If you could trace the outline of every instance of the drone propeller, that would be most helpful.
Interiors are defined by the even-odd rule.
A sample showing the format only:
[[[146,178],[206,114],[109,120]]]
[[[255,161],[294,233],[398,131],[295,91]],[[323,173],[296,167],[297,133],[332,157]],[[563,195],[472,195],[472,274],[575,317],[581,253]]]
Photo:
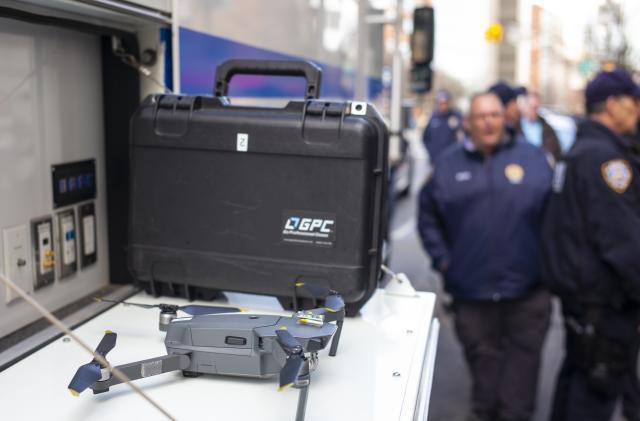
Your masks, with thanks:
[[[285,364],[281,370],[279,375],[280,381],[279,391],[295,383],[306,360],[302,346],[295,337],[288,332],[285,327],[281,327],[276,331],[277,341],[287,355],[287,358]]]
[[[328,296],[332,293],[336,293],[335,291],[327,287],[322,286],[303,282],[297,282],[295,285],[296,288],[301,288],[305,290],[314,297],[319,298]]]
[[[302,288],[315,298],[320,298],[325,300],[325,309],[330,312],[339,312],[344,309],[345,304],[344,301],[338,292],[327,287],[301,282],[295,284],[296,288]]]
[[[332,294],[332,295],[327,296],[325,300],[325,307],[328,311],[333,312],[338,312],[344,309],[345,304],[343,299],[340,295],[336,294]]]
[[[135,303],[122,300],[110,300],[96,297],[95,300],[99,302],[107,302],[126,305],[136,306],[148,309],[155,308],[159,308],[162,313],[175,313],[180,310],[193,316],[211,314],[230,313],[240,312],[241,310],[235,307],[210,306],[202,305],[189,305],[181,306],[170,304],[149,304]]]
[[[295,288],[303,288],[314,297],[324,299],[324,307],[307,310],[314,315],[322,315],[322,320],[316,321],[307,315],[303,314],[299,317],[299,323],[320,326],[327,322],[336,322],[338,328],[332,340],[331,347],[329,353],[330,357],[336,355],[343,325],[343,321],[346,313],[344,300],[338,292],[329,288],[302,282],[295,283]]]
[[[71,381],[68,387],[72,395],[77,396],[83,391],[102,378],[101,364],[94,359],[92,361],[79,367]],[[116,333],[106,330],[105,334],[94,352],[103,357],[115,347],[117,337]]]

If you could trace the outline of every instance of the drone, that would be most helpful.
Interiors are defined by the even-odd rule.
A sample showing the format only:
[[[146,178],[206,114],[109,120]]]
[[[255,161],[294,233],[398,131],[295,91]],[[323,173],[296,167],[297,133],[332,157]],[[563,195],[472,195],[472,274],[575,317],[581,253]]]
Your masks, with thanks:
[[[325,295],[324,306],[309,310],[301,310],[290,316],[283,316],[237,313],[221,313],[197,314],[187,317],[173,317],[167,325],[165,341],[167,355],[117,366],[131,381],[179,370],[186,377],[197,377],[203,374],[209,374],[264,378],[279,376],[279,391],[291,386],[300,390],[296,417],[296,421],[304,420],[311,373],[318,367],[318,353],[332,341],[330,355],[335,355],[345,313],[343,300],[335,290],[299,283],[295,288],[303,288],[311,294]],[[111,373],[109,369],[95,359],[79,367],[68,387],[75,397],[88,388],[95,394],[108,392],[111,387],[123,382]],[[104,358],[115,346],[117,334],[107,330],[95,351]],[[160,305],[143,305],[162,309]],[[214,313],[220,308],[209,307]],[[208,311],[202,307],[198,311]]]
[[[315,304],[318,299],[324,300],[324,306],[315,308],[311,310],[301,310],[296,312],[300,324],[319,325],[336,321],[337,330],[329,352],[330,357],[336,355],[345,315],[344,302],[338,291],[322,286],[297,281],[294,285],[294,308],[299,309],[299,289],[312,296]],[[98,302],[105,302],[139,307],[147,309],[158,308],[160,312],[159,317],[159,330],[163,332],[167,331],[171,321],[178,317],[178,310],[193,316],[211,314],[236,313],[241,312],[241,308],[233,307],[198,305],[190,305],[180,306],[172,304],[147,304],[130,302],[123,300],[111,300],[95,296],[94,300]]]

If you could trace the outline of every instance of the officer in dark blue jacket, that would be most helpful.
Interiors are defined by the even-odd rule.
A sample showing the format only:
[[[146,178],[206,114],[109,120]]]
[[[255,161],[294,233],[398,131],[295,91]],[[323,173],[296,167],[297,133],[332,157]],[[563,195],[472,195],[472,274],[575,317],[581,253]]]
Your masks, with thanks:
[[[548,326],[550,314],[550,297],[539,283],[540,228],[543,209],[550,187],[552,171],[543,151],[505,130],[504,109],[498,97],[491,92],[473,96],[467,122],[470,135],[462,144],[450,147],[437,158],[432,176],[420,193],[419,231],[422,242],[432,261],[434,268],[443,274],[445,288],[454,298],[455,327],[473,378],[471,420],[496,421],[526,421],[531,419],[534,408],[541,349]]]
[[[462,140],[464,135],[461,114],[451,108],[451,98],[449,93],[444,90],[438,90],[435,96],[435,102],[436,108],[423,134],[423,143],[429,154],[429,158],[433,164],[438,155],[448,147]]]
[[[551,289],[561,298],[566,330],[566,356],[557,382],[552,415],[552,421],[607,421],[612,416],[617,398],[623,393],[624,384],[634,381],[639,344],[640,300],[640,153],[635,143],[622,135],[636,130],[640,90],[625,70],[617,69],[610,72],[600,72],[587,86],[585,93],[589,119],[580,124],[574,146],[556,168],[553,181],[553,190],[545,218],[543,232],[543,248],[544,254],[543,277]]]

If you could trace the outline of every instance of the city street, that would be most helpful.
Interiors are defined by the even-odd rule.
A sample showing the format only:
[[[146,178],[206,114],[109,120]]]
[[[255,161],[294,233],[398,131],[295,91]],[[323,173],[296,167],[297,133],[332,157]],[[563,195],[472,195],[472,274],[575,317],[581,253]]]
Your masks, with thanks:
[[[452,317],[443,307],[444,297],[442,289],[442,282],[438,274],[431,270],[428,258],[421,245],[416,232],[417,192],[424,181],[428,172],[428,161],[420,140],[417,136],[410,142],[415,164],[411,195],[398,201],[392,221],[390,266],[393,271],[406,273],[416,289],[435,292],[438,296],[437,313],[441,326],[435,372],[431,398],[429,421],[464,421],[467,414],[470,389],[470,380],[464,360],[462,350],[455,336]],[[562,359],[563,329],[557,306],[556,304],[551,326],[545,342],[538,393],[538,403],[533,421],[547,421],[553,395],[556,374]],[[612,421],[623,421],[620,416],[616,415]]]

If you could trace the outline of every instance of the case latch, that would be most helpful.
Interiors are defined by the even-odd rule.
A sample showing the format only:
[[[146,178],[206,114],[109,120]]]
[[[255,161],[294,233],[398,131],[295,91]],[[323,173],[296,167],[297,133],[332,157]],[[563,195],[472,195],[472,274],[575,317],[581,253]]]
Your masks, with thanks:
[[[154,130],[157,135],[168,136],[184,136],[187,132],[190,119],[196,101],[199,97],[187,96],[165,95],[159,97],[156,108],[154,123]]]

